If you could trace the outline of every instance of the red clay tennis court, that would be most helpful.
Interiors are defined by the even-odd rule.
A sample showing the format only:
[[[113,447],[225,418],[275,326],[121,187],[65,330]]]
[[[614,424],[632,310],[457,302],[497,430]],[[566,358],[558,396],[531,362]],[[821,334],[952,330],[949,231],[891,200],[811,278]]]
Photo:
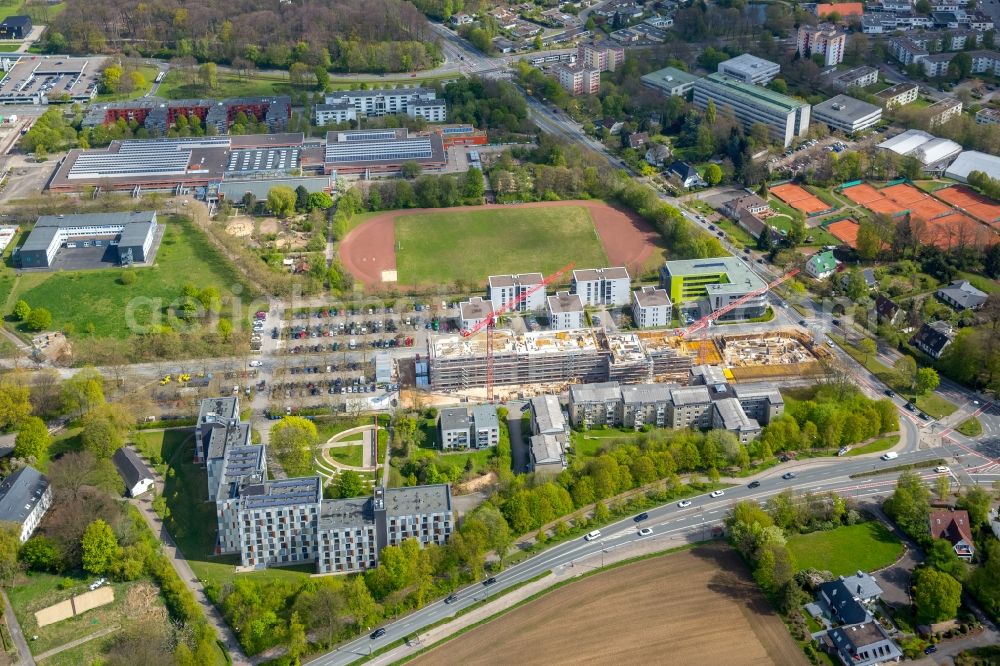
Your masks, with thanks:
[[[842,194],[846,196],[852,201],[863,206],[873,201],[882,199],[883,195],[876,189],[870,185],[866,184],[860,184],[842,190]]]
[[[901,183],[884,188],[880,190],[880,194],[902,205],[914,203],[928,197],[927,194],[912,186],[904,183]]]
[[[857,237],[859,228],[859,224],[853,219],[844,219],[832,223],[827,226],[827,231],[846,245],[857,250]]]
[[[830,206],[811,193],[799,186],[791,183],[787,183],[771,187],[770,192],[790,206],[807,214],[823,212],[832,209]]]
[[[957,185],[936,191],[934,195],[940,199],[968,213],[972,216],[984,222],[991,223],[1000,222],[1000,206],[991,199],[964,185]]]
[[[924,192],[906,183],[901,183],[879,190],[867,184],[859,185],[844,189],[843,194],[853,201],[867,208],[874,213],[895,216],[905,211],[909,211],[913,215],[928,219],[949,213],[952,209],[933,198]]]
[[[963,247],[982,247],[992,245],[1000,241],[1000,236],[992,230],[966,215],[957,212],[928,220],[916,218],[911,218],[911,226],[922,243],[934,245],[939,248],[945,250]]]

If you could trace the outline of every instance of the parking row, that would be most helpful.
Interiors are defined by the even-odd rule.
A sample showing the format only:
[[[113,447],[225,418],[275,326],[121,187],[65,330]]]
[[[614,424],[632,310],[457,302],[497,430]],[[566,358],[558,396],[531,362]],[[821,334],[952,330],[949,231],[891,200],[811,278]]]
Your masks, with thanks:
[[[339,378],[326,380],[320,380],[305,382],[282,382],[271,384],[270,397],[274,399],[310,396],[317,396],[323,394],[333,395],[344,394],[373,394],[380,390],[377,385],[367,377],[356,377],[352,379],[343,379]]]
[[[415,338],[399,336],[398,338],[385,338],[373,340],[358,340],[353,338],[346,342],[340,342],[322,343],[313,345],[303,344],[285,347],[285,353],[289,354],[356,351],[370,349],[390,349],[400,347],[413,347]]]

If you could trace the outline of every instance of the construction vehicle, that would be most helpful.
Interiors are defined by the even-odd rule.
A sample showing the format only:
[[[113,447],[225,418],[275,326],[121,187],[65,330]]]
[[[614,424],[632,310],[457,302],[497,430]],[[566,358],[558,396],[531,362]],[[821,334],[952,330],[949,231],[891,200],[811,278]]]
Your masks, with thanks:
[[[564,274],[573,268],[574,263],[570,263],[496,309],[492,309],[488,315],[471,328],[460,331],[462,337],[471,337],[485,328],[487,333],[486,350],[486,401],[493,402],[494,374],[494,329],[499,318],[515,309],[519,304],[536,292],[554,282]]]
[[[172,375],[168,374],[167,374],[160,380],[160,384],[161,386],[169,384],[172,380]]]

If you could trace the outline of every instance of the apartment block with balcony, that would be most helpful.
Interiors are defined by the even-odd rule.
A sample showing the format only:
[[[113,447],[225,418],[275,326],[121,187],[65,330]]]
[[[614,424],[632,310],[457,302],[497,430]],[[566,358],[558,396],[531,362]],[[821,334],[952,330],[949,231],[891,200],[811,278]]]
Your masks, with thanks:
[[[489,276],[487,284],[487,299],[491,301],[494,310],[498,310],[543,282],[543,274],[535,272],[522,274]],[[546,293],[544,287],[530,294],[515,306],[514,310],[520,312],[539,312],[544,310],[546,306]]]
[[[789,146],[795,138],[805,136],[810,123],[810,105],[758,85],[753,85],[716,73],[697,80],[694,87],[694,102],[701,110],[706,108],[711,100],[720,111],[729,107],[747,132],[756,122],[768,126],[772,139],[785,147]]]
[[[585,306],[624,306],[630,302],[630,288],[631,280],[626,267],[612,267],[608,268],[574,270],[573,275],[571,292],[580,296]]]

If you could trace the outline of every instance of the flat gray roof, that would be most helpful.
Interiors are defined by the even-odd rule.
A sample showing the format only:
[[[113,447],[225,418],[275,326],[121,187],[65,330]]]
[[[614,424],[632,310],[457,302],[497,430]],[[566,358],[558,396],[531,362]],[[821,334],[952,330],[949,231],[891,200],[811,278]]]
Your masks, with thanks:
[[[621,389],[618,382],[605,382],[601,383],[579,384],[570,386],[569,390],[571,402],[576,403],[603,403],[611,401],[618,401],[621,397]]]
[[[849,123],[859,120],[881,111],[880,107],[844,94],[840,94],[813,106],[813,113],[819,116],[825,116]]]
[[[374,524],[373,501],[371,497],[361,497],[333,500],[324,500],[319,519],[319,529],[354,528],[369,524]]]
[[[5,478],[0,484],[0,521],[22,524],[41,499],[45,491],[49,486],[49,480],[37,470],[29,465],[14,472]]]
[[[665,402],[671,401],[671,390],[680,387],[676,384],[654,384],[644,384],[626,385],[621,387],[621,393],[624,404],[647,404]]]
[[[499,421],[496,409],[489,405],[477,405],[472,408],[472,422],[477,429],[499,429]]]
[[[638,290],[634,291],[634,296],[637,303],[642,307],[671,306],[671,302],[666,291],[660,288],[649,286],[645,286]]]
[[[384,498],[386,511],[388,516],[403,516],[420,514],[443,513],[448,513],[452,511],[451,501],[450,484],[436,484],[412,487],[388,488],[384,490]]]
[[[568,313],[583,312],[584,308],[581,297],[577,294],[571,294],[567,292],[558,292],[554,295],[548,296],[547,299],[550,310],[555,313]]]
[[[732,387],[733,392],[737,399],[754,399],[765,398],[772,404],[785,404],[781,392],[767,384],[734,384]]]
[[[325,95],[325,99],[329,104],[332,100],[347,99],[354,97],[372,97],[385,96],[416,95],[433,94],[436,92],[430,88],[420,87],[414,87],[410,88],[383,89],[361,90],[352,90],[332,92]]]
[[[322,496],[321,480],[319,476],[264,481],[266,482],[244,486],[241,492],[240,497],[242,508],[248,510],[299,506],[305,504],[316,504],[320,503]]]
[[[462,407],[456,408],[447,408],[439,410],[439,423],[442,431],[461,430],[469,430],[470,426],[470,420],[466,408]]]
[[[542,273],[536,272],[534,273],[528,273],[508,275],[493,275],[488,277],[488,284],[492,287],[532,286],[541,283],[544,279]]]
[[[710,403],[711,399],[707,386],[690,386],[671,389],[671,399],[675,406],[685,406],[689,405]]]
[[[573,270],[573,277],[574,281],[591,281],[603,279],[631,279],[625,267],[609,267],[607,268]]]
[[[642,76],[641,81],[651,86],[663,89],[669,88],[673,88],[680,85],[692,84],[700,77],[673,67],[667,67]]]
[[[726,70],[736,72],[742,75],[748,75],[752,76],[763,71],[780,67],[777,63],[758,57],[748,53],[745,53],[724,61],[719,64],[719,72]]]

